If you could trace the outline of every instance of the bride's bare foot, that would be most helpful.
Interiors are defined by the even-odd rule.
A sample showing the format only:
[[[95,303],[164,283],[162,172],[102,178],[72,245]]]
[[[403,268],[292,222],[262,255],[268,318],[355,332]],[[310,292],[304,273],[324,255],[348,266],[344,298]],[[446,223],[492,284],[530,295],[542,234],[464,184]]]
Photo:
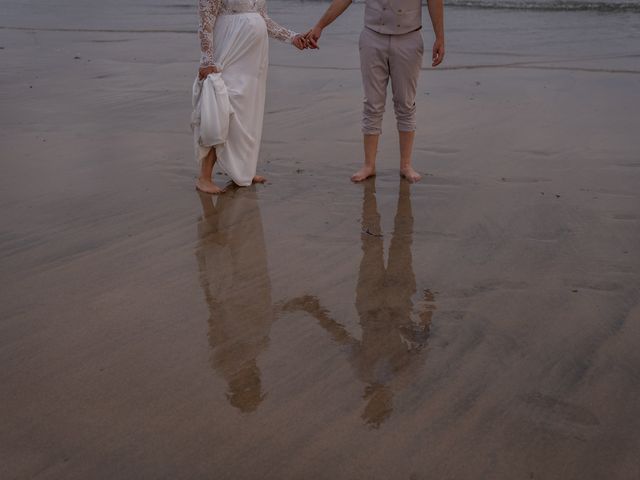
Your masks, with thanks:
[[[257,175],[253,177],[252,182],[252,183],[256,184],[257,183],[262,184],[266,182],[267,181],[266,177],[260,176],[261,175]]]
[[[351,182],[360,182],[370,177],[375,176],[376,172],[375,171],[375,167],[365,165],[359,170],[351,176]]]
[[[218,187],[210,180],[198,178],[196,182],[196,189],[202,192],[210,194],[219,194],[224,193],[225,190]]]
[[[400,170],[400,175],[411,183],[414,183],[419,181],[422,177],[419,173],[414,170],[411,166],[407,166],[409,167],[402,167]]]

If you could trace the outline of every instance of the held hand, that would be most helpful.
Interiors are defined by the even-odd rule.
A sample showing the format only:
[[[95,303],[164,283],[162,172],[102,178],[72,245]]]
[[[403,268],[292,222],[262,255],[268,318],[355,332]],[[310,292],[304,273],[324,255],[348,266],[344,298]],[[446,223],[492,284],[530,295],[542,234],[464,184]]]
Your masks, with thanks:
[[[298,34],[292,40],[292,45],[299,49],[299,50],[303,50],[308,47],[308,43],[306,38],[304,35]]]
[[[198,75],[200,80],[204,80],[209,74],[214,73],[220,73],[219,69],[215,66],[207,66],[205,67],[200,67],[199,70]]]
[[[445,48],[443,39],[436,39],[433,46],[432,57],[432,67],[436,67],[443,61],[445,54]]]
[[[305,34],[309,47],[313,49],[319,49],[318,42],[322,33],[322,28],[315,26]]]

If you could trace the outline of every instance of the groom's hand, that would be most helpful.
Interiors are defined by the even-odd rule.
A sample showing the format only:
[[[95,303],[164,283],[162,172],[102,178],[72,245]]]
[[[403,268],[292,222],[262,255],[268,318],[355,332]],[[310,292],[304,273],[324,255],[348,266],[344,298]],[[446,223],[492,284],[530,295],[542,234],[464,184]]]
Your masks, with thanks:
[[[308,44],[309,48],[315,49],[319,49],[318,42],[322,33],[322,28],[315,26],[305,34]]]
[[[443,61],[445,54],[445,48],[443,39],[436,39],[433,46],[432,57],[432,67],[436,67]]]

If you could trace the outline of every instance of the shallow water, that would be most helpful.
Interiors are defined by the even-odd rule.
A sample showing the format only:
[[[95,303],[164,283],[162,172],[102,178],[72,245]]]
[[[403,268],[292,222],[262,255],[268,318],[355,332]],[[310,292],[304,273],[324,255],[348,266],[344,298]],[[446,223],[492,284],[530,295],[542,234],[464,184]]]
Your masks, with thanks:
[[[1,478],[364,478],[397,479],[464,478],[626,479],[638,477],[640,381],[640,280],[637,112],[640,108],[639,27],[630,13],[494,11],[453,7],[448,12],[448,50],[445,68],[432,72],[426,61],[419,88],[415,165],[426,177],[413,187],[399,180],[393,116],[386,114],[377,180],[354,186],[347,179],[361,159],[359,124],[361,96],[356,42],[363,10],[356,4],[323,35],[320,51],[301,54],[273,42],[261,169],[270,183],[212,198],[193,192],[194,165],[188,128],[190,89],[197,61],[193,11],[181,5],[100,2],[100,11],[85,2],[48,4],[3,2],[0,86],[0,246]],[[306,28],[327,4],[273,2],[269,2],[273,18],[300,31]]]

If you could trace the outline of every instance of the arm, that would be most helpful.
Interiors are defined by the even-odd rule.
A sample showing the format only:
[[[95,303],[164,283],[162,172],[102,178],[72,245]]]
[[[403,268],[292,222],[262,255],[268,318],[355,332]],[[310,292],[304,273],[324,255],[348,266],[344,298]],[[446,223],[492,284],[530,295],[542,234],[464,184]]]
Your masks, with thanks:
[[[221,0],[199,0],[198,5],[198,12],[199,18],[198,33],[201,49],[201,55],[199,73],[200,80],[204,78],[210,73],[217,72],[221,70],[219,65],[216,65],[213,59],[213,30],[215,22],[220,10],[221,4]]]
[[[438,65],[443,61],[445,53],[444,40],[444,23],[443,0],[428,0],[427,3],[429,12],[435,36],[435,40],[432,53],[432,66],[434,67]]]
[[[294,32],[283,27],[273,20],[268,16],[265,2],[263,5],[258,11],[263,18],[266,24],[269,37],[282,41],[289,43],[292,43],[294,38],[298,35]]]
[[[287,302],[281,309],[287,312],[304,311],[316,318],[321,326],[330,334],[334,341],[340,345],[351,346],[357,346],[358,341],[353,338],[343,325],[334,320],[330,315],[328,310],[321,306],[319,300],[315,297],[311,295],[305,295],[295,298]]]
[[[329,25],[349,7],[353,0],[333,0],[332,2],[324,14],[318,22],[307,35],[313,49],[314,48],[318,48],[317,42],[321,35],[323,29]]]
[[[294,32],[283,27],[273,20],[267,15],[266,4],[264,4],[259,10],[260,15],[262,16],[266,24],[269,37],[293,44],[297,49],[302,50],[307,47],[304,37]]]

